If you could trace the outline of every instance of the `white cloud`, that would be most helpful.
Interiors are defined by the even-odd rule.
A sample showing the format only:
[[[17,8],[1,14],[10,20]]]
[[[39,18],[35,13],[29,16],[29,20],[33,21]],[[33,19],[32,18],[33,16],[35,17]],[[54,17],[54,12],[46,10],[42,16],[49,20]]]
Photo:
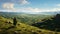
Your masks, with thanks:
[[[14,7],[15,3],[22,5],[28,4],[30,3],[26,0],[8,0],[11,2],[8,2],[8,1],[2,4],[2,8],[5,9],[16,9]],[[3,0],[1,0],[1,1],[2,1]]]
[[[55,5],[58,6],[60,6],[60,4]]]
[[[35,12],[39,12],[41,10],[37,8],[33,8],[29,7],[30,8],[23,8],[23,10],[28,11]]]
[[[44,12],[56,12],[60,11],[60,8],[53,8],[51,9],[47,9],[41,10]]]
[[[14,8],[15,9],[11,8],[7,10],[7,9],[6,10],[7,12],[36,12],[37,14],[38,12],[57,12],[60,11],[60,8],[52,8],[52,9],[40,9],[40,8],[32,8],[32,7],[28,7],[28,8],[20,8],[20,9]],[[10,7],[10,6],[9,6]],[[5,8],[6,8],[6,7]],[[0,10],[1,11],[1,10]]]
[[[14,4],[12,3],[4,3],[2,7],[5,9],[13,9],[14,8]]]
[[[20,0],[20,2],[19,3],[23,5],[25,4],[29,4],[30,3],[26,0]]]
[[[30,8],[24,8],[23,10],[27,12],[27,11],[30,12],[55,12],[60,11],[60,8],[58,8],[46,9],[34,8],[28,7]]]
[[[10,3],[19,4],[23,5],[31,3],[27,1],[29,0],[0,0],[0,2],[5,3]]]
[[[0,10],[1,13],[1,11],[4,12],[14,12],[12,10],[8,10],[4,9],[6,10]]]

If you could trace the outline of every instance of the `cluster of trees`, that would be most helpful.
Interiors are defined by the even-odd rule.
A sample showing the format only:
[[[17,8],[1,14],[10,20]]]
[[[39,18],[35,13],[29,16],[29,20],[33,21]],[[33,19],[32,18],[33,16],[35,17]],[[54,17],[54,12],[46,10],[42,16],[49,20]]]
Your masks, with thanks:
[[[45,20],[44,18],[43,22],[39,22],[32,24],[32,26],[36,26],[37,27],[46,29],[54,31],[60,31],[60,14],[55,15],[53,18],[52,18]]]

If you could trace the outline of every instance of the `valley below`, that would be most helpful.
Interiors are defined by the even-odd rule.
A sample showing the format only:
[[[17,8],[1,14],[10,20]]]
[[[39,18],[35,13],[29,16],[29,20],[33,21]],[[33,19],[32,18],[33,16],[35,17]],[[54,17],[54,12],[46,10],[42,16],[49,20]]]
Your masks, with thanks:
[[[15,13],[10,13],[4,12],[0,12],[0,34],[60,34],[60,14],[53,15],[49,15],[39,14],[29,14]],[[13,24],[13,18],[16,17],[17,21],[17,23],[15,27]]]

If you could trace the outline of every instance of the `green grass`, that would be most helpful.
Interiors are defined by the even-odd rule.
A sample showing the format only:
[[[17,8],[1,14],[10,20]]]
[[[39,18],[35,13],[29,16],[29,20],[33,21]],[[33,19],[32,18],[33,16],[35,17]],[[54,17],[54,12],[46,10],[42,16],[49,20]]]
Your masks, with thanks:
[[[15,34],[15,32],[18,34],[55,34],[55,32],[47,30],[37,28],[37,27],[32,26],[22,23],[18,22],[16,26],[17,27],[12,27],[13,25],[12,19],[8,19],[0,16],[0,34]],[[6,21],[10,21],[11,23],[12,24],[8,23],[5,23]],[[60,34],[60,32],[56,32],[59,34]]]

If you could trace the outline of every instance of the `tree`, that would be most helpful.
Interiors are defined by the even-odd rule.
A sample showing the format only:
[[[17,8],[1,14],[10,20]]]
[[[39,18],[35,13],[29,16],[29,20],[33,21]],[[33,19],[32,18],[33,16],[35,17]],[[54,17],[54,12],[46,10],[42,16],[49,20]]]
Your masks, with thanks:
[[[16,26],[17,22],[16,17],[14,17],[13,20],[13,25]]]

